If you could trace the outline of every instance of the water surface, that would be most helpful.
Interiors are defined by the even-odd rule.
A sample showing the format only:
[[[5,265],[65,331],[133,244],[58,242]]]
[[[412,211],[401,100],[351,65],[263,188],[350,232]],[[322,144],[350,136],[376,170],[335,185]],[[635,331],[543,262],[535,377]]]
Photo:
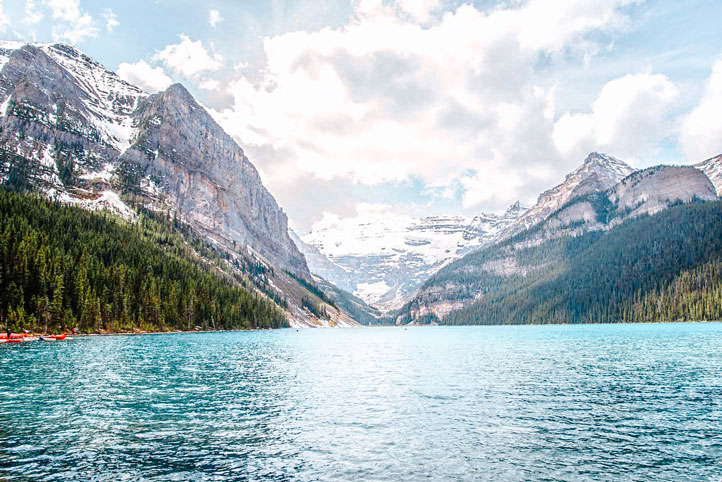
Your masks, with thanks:
[[[722,324],[689,324],[331,329],[81,338],[63,343],[0,345],[0,479],[50,478],[54,480],[223,479],[328,480],[554,480],[693,480],[722,478]]]

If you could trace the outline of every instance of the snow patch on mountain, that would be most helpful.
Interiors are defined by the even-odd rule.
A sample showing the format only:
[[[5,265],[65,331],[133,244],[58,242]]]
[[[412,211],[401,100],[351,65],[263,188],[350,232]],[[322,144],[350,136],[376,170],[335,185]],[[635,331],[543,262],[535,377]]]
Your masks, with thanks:
[[[306,257],[310,270],[381,310],[389,311],[401,307],[432,274],[449,262],[473,250],[494,242],[501,232],[525,212],[526,208],[516,203],[502,215],[484,214],[472,218],[464,216],[438,216],[415,218],[390,211],[387,206],[363,205],[356,217],[343,218],[327,213],[297,245]]]
[[[42,50],[67,70],[77,83],[89,95],[85,105],[93,115],[91,120],[104,140],[121,152],[127,149],[132,143],[137,130],[134,126],[131,115],[135,110],[140,100],[148,96],[143,90],[122,80],[117,74],[109,70],[93,59],[71,46],[59,44],[39,45]]]
[[[715,187],[718,196],[722,196],[722,155],[720,155],[706,160],[694,166],[705,173]]]
[[[74,47],[62,44],[49,44],[14,42],[0,42],[0,71],[9,62],[13,52],[28,46],[35,47],[46,54],[61,66],[86,95],[82,102],[90,115],[88,119],[105,143],[122,152],[132,145],[137,130],[131,116],[141,100],[149,96],[143,90],[124,81],[114,73]],[[1,100],[0,112],[5,116],[11,96]],[[58,106],[54,110],[57,115]]]

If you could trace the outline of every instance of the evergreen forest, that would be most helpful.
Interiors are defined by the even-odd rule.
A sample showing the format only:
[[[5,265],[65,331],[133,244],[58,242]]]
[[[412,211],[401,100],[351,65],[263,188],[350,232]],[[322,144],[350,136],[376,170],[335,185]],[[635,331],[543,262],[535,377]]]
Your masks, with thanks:
[[[555,239],[536,245],[524,242],[529,233],[525,233],[504,243],[473,253],[443,269],[426,283],[425,289],[444,286],[444,298],[468,303],[441,320],[431,317],[426,320],[449,324],[629,322],[722,320],[722,201],[674,206],[653,216],[646,215],[626,222],[606,232],[588,232],[580,236]],[[503,266],[511,267],[509,273],[500,272]]]
[[[188,227],[167,216],[140,210],[132,223],[105,212],[93,212],[29,194],[0,190],[0,324],[14,331],[25,329],[47,332],[57,332],[76,328],[81,332],[159,331],[203,329],[207,330],[285,327],[287,322],[282,300],[273,301],[261,294],[207,245],[194,236]]]

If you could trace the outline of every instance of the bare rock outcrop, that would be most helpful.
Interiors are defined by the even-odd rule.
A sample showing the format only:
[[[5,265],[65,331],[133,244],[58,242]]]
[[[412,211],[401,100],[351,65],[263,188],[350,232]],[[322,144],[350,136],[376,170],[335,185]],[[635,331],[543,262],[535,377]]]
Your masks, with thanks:
[[[629,213],[626,217],[644,214],[653,214],[667,208],[670,204],[678,202],[689,202],[695,199],[703,201],[711,201],[717,198],[715,187],[704,173],[694,167],[686,166],[658,166],[634,173],[623,180],[609,193],[609,198],[618,211]]]

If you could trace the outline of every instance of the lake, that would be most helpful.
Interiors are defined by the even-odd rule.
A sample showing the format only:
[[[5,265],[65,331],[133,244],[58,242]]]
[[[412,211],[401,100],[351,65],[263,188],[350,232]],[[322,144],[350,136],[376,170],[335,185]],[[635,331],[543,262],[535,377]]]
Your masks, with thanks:
[[[722,323],[682,324],[323,329],[75,338],[67,342],[0,345],[0,479],[52,478],[56,480],[219,479],[329,480],[651,480],[722,479]]]

